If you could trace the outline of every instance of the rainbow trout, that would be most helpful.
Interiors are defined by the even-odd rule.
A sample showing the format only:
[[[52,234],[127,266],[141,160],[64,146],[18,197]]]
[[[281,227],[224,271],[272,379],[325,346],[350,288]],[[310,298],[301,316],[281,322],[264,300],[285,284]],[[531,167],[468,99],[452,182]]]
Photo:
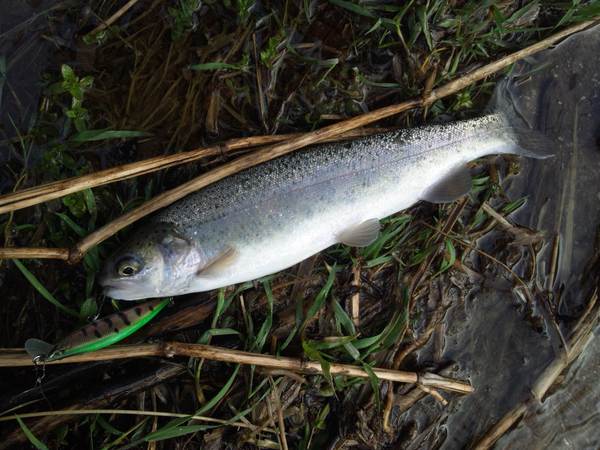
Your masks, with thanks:
[[[151,218],[144,228],[135,233],[133,239],[107,261],[101,279],[106,295],[117,299],[132,300],[150,297],[171,296],[209,290],[258,278],[287,268],[336,243],[360,247],[369,245],[378,237],[379,220],[404,209],[421,200],[437,203],[451,202],[468,193],[471,187],[471,179],[467,166],[468,162],[490,154],[513,154],[537,158],[549,156],[535,133],[510,127],[503,114],[494,114],[471,120],[386,133],[349,142],[323,145],[290,154],[246,170],[209,186],[177,202]]]

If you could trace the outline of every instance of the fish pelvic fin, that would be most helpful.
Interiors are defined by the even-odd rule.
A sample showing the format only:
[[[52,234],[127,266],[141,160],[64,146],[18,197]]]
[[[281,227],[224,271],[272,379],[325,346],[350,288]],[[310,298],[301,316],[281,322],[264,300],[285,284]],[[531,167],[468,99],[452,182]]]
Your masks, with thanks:
[[[451,172],[428,189],[424,194],[422,199],[431,203],[450,203],[467,194],[470,190],[472,186],[471,176],[467,167],[465,166],[460,166]]]
[[[376,240],[379,235],[380,227],[380,223],[378,219],[374,218],[375,219],[369,219],[346,229],[340,233],[337,237],[338,242],[340,242],[346,245],[354,247],[366,247]]]

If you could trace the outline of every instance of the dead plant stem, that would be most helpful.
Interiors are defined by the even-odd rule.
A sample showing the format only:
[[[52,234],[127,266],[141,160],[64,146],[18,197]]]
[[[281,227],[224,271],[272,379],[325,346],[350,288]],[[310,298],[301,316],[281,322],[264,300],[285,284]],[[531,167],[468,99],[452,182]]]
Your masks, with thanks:
[[[165,357],[184,356],[224,362],[252,365],[268,368],[311,374],[324,374],[320,363],[296,358],[274,356],[247,352],[219,347],[178,342],[160,343],[120,346],[116,346],[89,353],[74,356],[47,364],[59,364],[154,356]],[[381,368],[371,368],[379,379],[405,383],[411,383],[464,394],[474,391],[470,384],[430,373],[407,372]],[[33,364],[30,357],[21,349],[3,349],[0,353],[0,367],[8,367],[29,366]],[[342,375],[367,379],[370,375],[360,366],[346,364],[330,363],[330,371],[331,375]]]

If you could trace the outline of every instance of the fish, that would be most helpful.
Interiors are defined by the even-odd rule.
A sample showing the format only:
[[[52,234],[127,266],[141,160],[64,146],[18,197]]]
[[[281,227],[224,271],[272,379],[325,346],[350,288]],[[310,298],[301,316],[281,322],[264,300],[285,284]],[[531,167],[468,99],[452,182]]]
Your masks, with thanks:
[[[536,158],[548,158],[548,141],[538,133],[525,127],[511,125],[514,121],[502,113],[492,113],[474,119],[389,132],[347,142],[321,145],[288,154],[225,178],[182,199],[157,213],[121,248],[106,261],[100,279],[105,295],[116,299],[131,300],[206,291],[256,279],[285,269],[337,243],[358,247],[368,246],[378,237],[381,219],[403,210],[421,200],[436,203],[452,202],[468,193],[472,183],[467,163],[486,155],[511,154]]]
[[[92,322],[68,335],[56,344],[52,344],[36,338],[31,338],[26,341],[24,346],[26,351],[31,357],[35,364],[54,361],[78,354],[95,351],[113,344],[129,336],[149,322],[163,310],[169,303],[170,299],[157,299],[136,306],[126,310],[117,312]]]

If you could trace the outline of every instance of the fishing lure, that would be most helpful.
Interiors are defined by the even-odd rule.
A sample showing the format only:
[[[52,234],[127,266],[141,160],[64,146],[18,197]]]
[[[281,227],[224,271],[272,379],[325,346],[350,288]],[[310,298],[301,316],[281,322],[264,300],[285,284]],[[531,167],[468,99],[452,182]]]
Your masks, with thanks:
[[[170,301],[169,299],[158,299],[134,307],[124,311],[120,311],[95,321],[68,335],[58,343],[54,345],[35,338],[28,339],[25,343],[25,349],[32,358],[34,363],[51,362],[78,354],[92,352],[106,347],[122,340],[138,330],[160,313]]]

